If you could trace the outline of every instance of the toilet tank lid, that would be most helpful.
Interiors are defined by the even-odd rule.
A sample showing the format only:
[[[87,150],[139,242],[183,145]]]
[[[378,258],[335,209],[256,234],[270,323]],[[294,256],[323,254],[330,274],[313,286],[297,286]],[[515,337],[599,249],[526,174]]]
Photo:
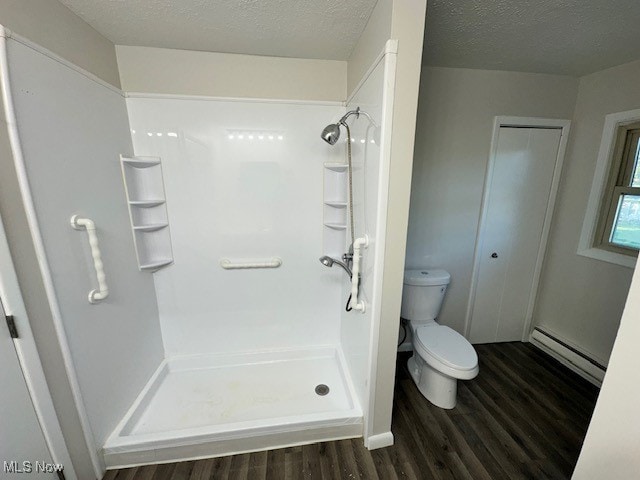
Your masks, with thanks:
[[[446,285],[450,284],[450,274],[444,270],[440,269],[413,269],[411,270],[406,270],[404,277],[404,284],[408,285],[423,286]]]

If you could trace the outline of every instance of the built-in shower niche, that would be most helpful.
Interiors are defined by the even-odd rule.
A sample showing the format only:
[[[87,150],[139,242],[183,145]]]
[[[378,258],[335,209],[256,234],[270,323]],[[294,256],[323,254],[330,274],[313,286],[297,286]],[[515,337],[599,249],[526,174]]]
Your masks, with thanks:
[[[323,213],[323,246],[324,254],[337,258],[341,257],[345,250],[346,244],[346,233],[348,226],[348,217],[347,213],[348,205],[348,165],[337,163],[324,163]]]
[[[161,162],[160,157],[129,157],[121,156],[121,164],[131,224],[139,268],[143,271],[155,271],[173,263],[173,258]]]

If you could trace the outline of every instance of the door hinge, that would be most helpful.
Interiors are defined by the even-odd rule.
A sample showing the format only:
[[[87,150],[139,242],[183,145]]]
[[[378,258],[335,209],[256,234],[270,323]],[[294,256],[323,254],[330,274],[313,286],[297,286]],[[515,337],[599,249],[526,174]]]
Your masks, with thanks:
[[[19,338],[19,336],[14,317],[13,315],[9,315],[5,316],[9,331],[11,337],[15,339],[15,338]]]

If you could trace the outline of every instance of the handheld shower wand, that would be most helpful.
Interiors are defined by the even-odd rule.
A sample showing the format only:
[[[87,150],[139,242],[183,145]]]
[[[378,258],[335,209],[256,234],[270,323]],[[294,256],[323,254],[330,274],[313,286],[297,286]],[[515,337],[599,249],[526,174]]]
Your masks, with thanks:
[[[352,275],[352,272],[350,268],[344,263],[338,260],[332,258],[328,256],[323,256],[318,260],[324,265],[328,267],[331,267],[335,264],[339,265],[349,276],[351,279]]]
[[[339,265],[349,276],[351,283],[351,291],[346,303],[345,310],[348,312],[354,309],[364,313],[365,309],[365,305],[364,302],[358,301],[358,294],[360,286],[361,277],[360,270],[360,248],[368,246],[368,237],[366,237],[357,239],[355,243],[356,248],[355,249],[357,257],[355,264],[354,262],[355,275],[355,279],[353,271],[344,263],[328,256],[323,256],[319,258],[320,262],[327,267],[331,267],[335,264]]]

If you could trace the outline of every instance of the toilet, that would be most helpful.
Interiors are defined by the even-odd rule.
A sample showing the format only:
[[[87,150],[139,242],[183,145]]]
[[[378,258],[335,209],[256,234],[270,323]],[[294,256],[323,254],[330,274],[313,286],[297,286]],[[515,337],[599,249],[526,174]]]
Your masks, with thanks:
[[[450,273],[440,269],[405,270],[401,315],[409,323],[412,335],[413,354],[408,363],[409,372],[422,395],[435,405],[445,409],[452,409],[456,406],[457,381],[473,379],[479,372],[477,355],[472,345],[461,335],[449,327],[439,325],[436,321],[450,280]]]

